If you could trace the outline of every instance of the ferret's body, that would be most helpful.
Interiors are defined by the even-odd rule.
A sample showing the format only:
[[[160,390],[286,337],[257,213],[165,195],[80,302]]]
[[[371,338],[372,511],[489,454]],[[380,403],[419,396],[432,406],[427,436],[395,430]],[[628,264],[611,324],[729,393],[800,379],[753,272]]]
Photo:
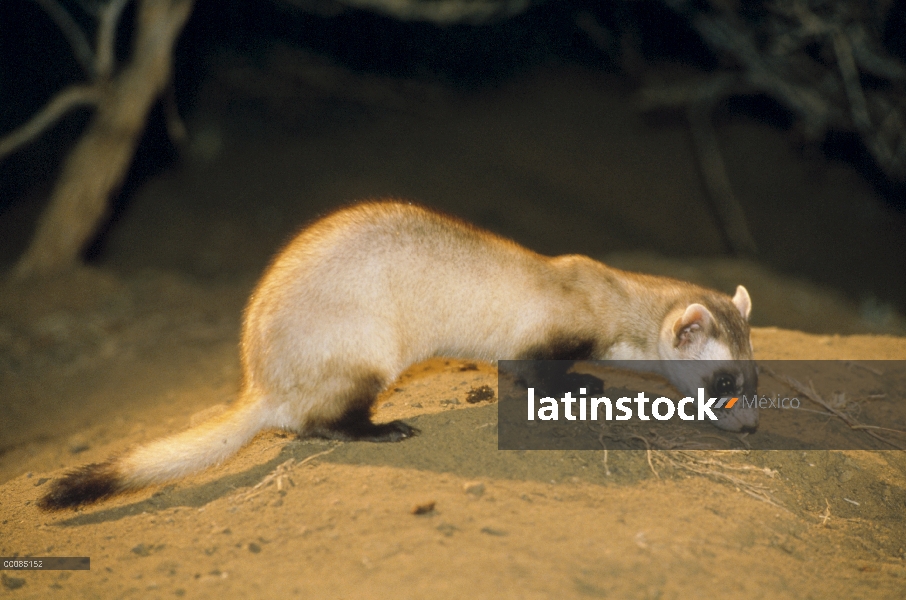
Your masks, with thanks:
[[[435,355],[492,361],[504,358],[705,359],[728,360],[752,358],[747,321],[750,305],[748,294],[740,286],[734,299],[676,280],[624,273],[582,256],[545,257],[458,220],[407,203],[363,203],[337,212],[304,229],[276,258],[255,289],[245,312],[241,344],[243,386],[239,399],[225,414],[200,426],[138,448],[102,464],[85,467],[56,482],[41,504],[49,510],[93,501],[120,491],[174,479],[224,460],[264,428],[283,428],[301,434],[376,441],[396,441],[414,434],[405,423],[373,424],[369,415],[378,394],[412,364]],[[755,428],[758,414],[742,412],[723,423],[726,429]],[[693,383],[678,380],[664,372],[683,392]]]

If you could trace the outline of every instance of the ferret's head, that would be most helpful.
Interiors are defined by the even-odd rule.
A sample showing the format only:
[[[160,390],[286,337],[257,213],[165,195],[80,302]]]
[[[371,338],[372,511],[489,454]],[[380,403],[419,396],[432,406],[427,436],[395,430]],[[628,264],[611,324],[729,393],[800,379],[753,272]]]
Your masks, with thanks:
[[[707,398],[754,397],[757,390],[757,371],[753,361],[748,320],[751,310],[751,301],[747,290],[740,285],[732,299],[715,293],[705,293],[700,300],[678,307],[669,313],[662,326],[659,346],[661,358],[670,361],[664,363],[668,378],[683,395],[695,397],[699,388],[703,388]],[[729,431],[754,431],[758,425],[758,410],[738,401],[733,408],[713,410],[719,420],[713,425]]]

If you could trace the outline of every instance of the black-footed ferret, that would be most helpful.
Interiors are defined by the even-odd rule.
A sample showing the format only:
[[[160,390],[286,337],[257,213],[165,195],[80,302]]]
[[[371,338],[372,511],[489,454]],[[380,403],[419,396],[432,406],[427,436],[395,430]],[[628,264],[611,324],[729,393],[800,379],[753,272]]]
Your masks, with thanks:
[[[435,355],[492,361],[503,358],[654,360],[675,359],[751,360],[748,320],[752,302],[741,285],[733,298],[673,279],[626,273],[580,255],[545,257],[457,219],[410,204],[390,201],[358,204],[333,213],[300,232],[275,259],[258,284],[245,310],[240,346],[243,377],[240,397],[225,413],[194,428],[130,450],[103,463],[85,466],[54,482],[39,504],[49,511],[93,502],[117,493],[182,477],[228,459],[262,429],[275,428],[344,440],[397,441],[413,435],[414,429],[401,422],[374,424],[370,414],[378,394],[412,364]],[[755,429],[758,412],[736,408],[715,424],[728,430]],[[667,370],[663,373],[683,393],[713,384],[707,373],[694,382]],[[752,381],[740,381],[738,387],[752,388]]]

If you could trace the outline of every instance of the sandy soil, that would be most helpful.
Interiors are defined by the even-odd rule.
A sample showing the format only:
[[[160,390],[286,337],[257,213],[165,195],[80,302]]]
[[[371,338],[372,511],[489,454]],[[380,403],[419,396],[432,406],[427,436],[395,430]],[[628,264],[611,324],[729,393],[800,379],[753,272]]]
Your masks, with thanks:
[[[733,597],[810,598],[842,597],[901,598],[906,587],[906,460],[901,452],[814,452],[655,453],[650,466],[644,451],[506,452],[496,450],[496,404],[465,402],[470,390],[497,383],[493,367],[440,359],[414,366],[383,398],[378,420],[402,418],[420,428],[423,435],[396,445],[296,440],[280,432],[263,433],[227,464],[170,486],[131,494],[78,512],[43,514],[34,505],[50,478],[80,463],[100,460],[131,445],[179,429],[214,412],[235,390],[236,360],[217,338],[233,336],[235,330],[192,313],[192,290],[170,280],[173,322],[160,324],[157,336],[181,338],[164,353],[157,352],[116,321],[117,307],[103,307],[118,347],[71,359],[82,386],[58,376],[32,384],[58,386],[79,398],[78,409],[47,405],[39,423],[5,421],[4,441],[24,435],[0,457],[4,482],[0,488],[0,556],[91,556],[91,572],[4,572],[2,591],[10,597],[374,597],[617,597],[634,598]],[[755,329],[753,337],[757,358],[906,359],[906,339],[880,336],[817,336],[777,329]],[[82,311],[118,281],[104,273],[86,272],[72,278],[85,280],[95,299],[83,298]],[[115,290],[137,292],[145,282],[131,281]],[[174,349],[194,344],[204,349],[180,355]],[[98,400],[115,394],[124,400],[114,405]],[[70,331],[71,340],[90,333]],[[203,299],[209,290],[194,290]]]
[[[188,165],[164,172],[140,188],[128,212],[117,217],[98,266],[39,284],[1,284],[0,309],[0,556],[90,555],[91,572],[2,572],[0,594],[13,598],[133,597],[494,598],[598,597],[903,598],[906,588],[906,459],[901,451],[678,453],[616,452],[501,452],[496,449],[496,404],[466,402],[469,391],[498,382],[492,366],[437,359],[414,367],[384,396],[377,419],[406,419],[423,433],[400,444],[332,443],[264,432],[226,464],[170,486],[138,492],[76,512],[44,514],[34,506],[51,477],[188,426],[232,402],[238,383],[237,333],[243,303],[266,259],[292,229],[326,207],[357,197],[389,194],[412,197],[472,218],[545,252],[581,251],[597,256],[638,246],[643,238],[670,255],[720,251],[720,236],[704,206],[682,129],[647,130],[607,77],[583,71],[541,72],[475,96],[437,100],[429,90],[355,80],[359,110],[330,112],[343,81],[319,93],[295,70],[299,58],[277,56],[272,67],[288,87],[261,99],[248,90],[266,90],[233,62],[216,72],[191,124],[197,133]],[[680,276],[730,291],[741,281],[752,291],[757,324],[826,332],[823,336],[765,326],[752,332],[757,359],[906,359],[906,338],[852,333],[902,330],[902,319],[888,308],[854,303],[863,273],[877,285],[903,261],[887,247],[901,225],[877,226],[868,239],[860,229],[881,221],[883,211],[851,200],[869,192],[850,170],[797,164],[778,134],[734,124],[729,130],[728,163],[749,210],[762,197],[770,210],[752,215],[767,258],[785,258],[794,272],[808,256],[845,261],[854,271],[827,267],[818,280],[847,283],[846,294],[779,274],[762,265],[725,259],[672,262],[652,256],[613,255],[614,264]],[[320,94],[331,102],[310,102],[293,114],[298,121],[273,124],[267,102],[291,103]],[[22,229],[3,223],[11,261]],[[802,226],[819,204],[825,221]],[[244,93],[252,109],[224,105]]]

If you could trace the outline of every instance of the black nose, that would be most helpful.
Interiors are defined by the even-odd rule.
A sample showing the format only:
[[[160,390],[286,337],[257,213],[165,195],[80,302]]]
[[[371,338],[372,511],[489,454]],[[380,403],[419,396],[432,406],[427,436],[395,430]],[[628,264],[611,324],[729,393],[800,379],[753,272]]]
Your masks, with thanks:
[[[743,426],[740,430],[740,433],[755,433],[757,430],[758,426],[757,425],[751,426],[753,425],[745,425],[747,426]]]

